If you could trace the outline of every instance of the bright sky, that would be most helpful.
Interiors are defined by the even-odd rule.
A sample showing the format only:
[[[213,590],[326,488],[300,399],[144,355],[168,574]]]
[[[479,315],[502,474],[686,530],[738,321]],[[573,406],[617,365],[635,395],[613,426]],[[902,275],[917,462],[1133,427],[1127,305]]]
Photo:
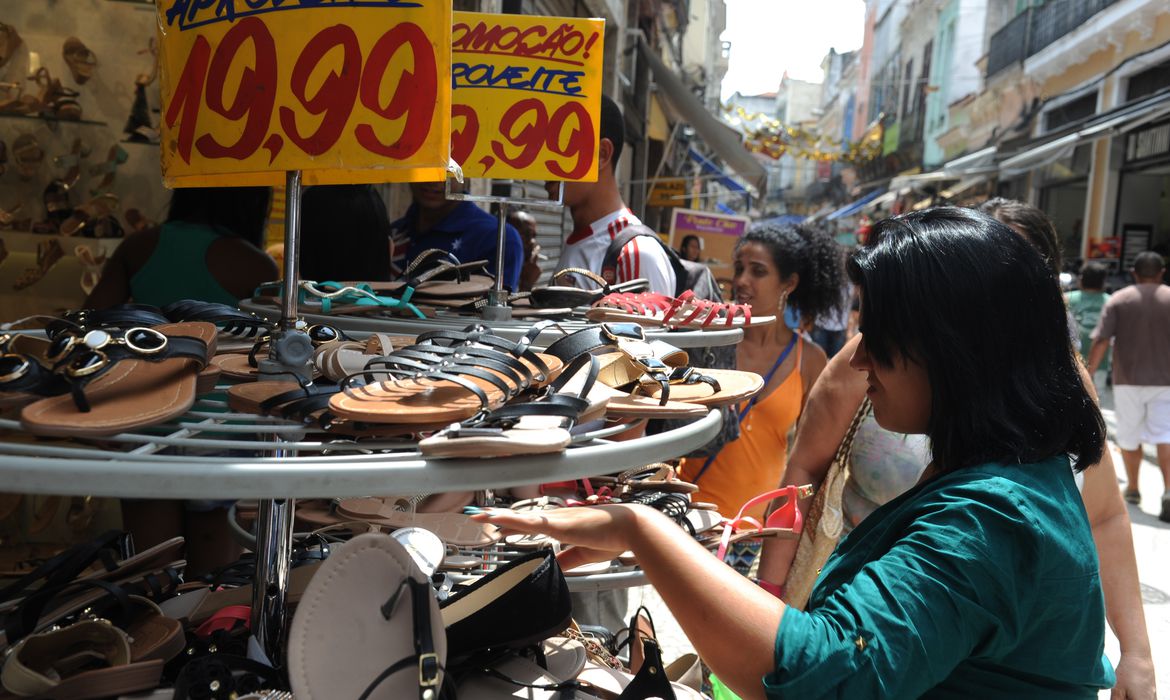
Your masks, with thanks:
[[[840,52],[861,48],[864,32],[865,0],[726,0],[727,24],[721,40],[732,42],[729,69],[722,84],[722,96],[725,100],[738,90],[743,94],[755,94],[777,90],[785,69],[792,78],[821,82],[823,75],[819,65],[831,47]]]

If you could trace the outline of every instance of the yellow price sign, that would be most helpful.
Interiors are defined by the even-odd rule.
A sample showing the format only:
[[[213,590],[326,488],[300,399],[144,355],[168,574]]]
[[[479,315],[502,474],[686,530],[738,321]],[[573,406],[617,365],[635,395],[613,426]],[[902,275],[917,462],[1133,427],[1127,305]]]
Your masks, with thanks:
[[[666,178],[653,181],[648,198],[647,205],[661,207],[681,207],[685,205],[686,181],[680,178]]]
[[[453,25],[451,81],[453,89],[451,155],[469,177],[596,181],[598,130],[602,78],[604,20],[455,12]]]
[[[302,170],[304,184],[443,180],[449,158],[451,3],[398,0],[350,0],[346,2],[283,2],[279,0],[157,0],[163,109],[161,152],[164,178],[169,186],[236,185],[270,185],[283,183],[285,171]]]

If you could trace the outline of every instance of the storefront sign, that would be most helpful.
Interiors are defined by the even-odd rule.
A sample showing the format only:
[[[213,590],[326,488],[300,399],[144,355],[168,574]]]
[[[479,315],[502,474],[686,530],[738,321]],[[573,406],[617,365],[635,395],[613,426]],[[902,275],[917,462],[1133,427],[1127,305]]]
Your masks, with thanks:
[[[468,177],[595,181],[597,177],[597,152],[603,54],[604,20],[455,12],[452,33],[451,85],[453,89],[451,155]]]
[[[1127,136],[1125,159],[1127,163],[1163,155],[1170,154],[1170,121],[1149,128],[1131,133]]]
[[[647,205],[658,207],[680,207],[686,202],[686,181],[681,178],[665,178],[656,180],[652,183],[648,197]]]
[[[718,214],[688,209],[673,209],[671,219],[669,246],[679,249],[687,235],[695,235],[700,239],[702,247],[701,260],[709,266],[718,279],[729,278],[732,274],[732,266],[735,246],[747,228],[749,221],[748,217]]]
[[[450,135],[450,3],[397,0],[159,0],[157,4],[163,108],[162,159],[164,177],[170,186],[280,184],[286,170],[302,170],[304,184],[440,180],[445,177]]]

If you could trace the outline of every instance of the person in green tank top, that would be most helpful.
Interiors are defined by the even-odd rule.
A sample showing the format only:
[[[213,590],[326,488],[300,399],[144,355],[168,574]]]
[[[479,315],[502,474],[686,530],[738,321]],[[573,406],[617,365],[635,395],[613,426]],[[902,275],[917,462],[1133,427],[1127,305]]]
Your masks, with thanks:
[[[1080,272],[1080,289],[1069,292],[1065,296],[1068,307],[1078,326],[1080,343],[1079,348],[1082,358],[1087,360],[1092,341],[1091,334],[1098,324],[1103,307],[1111,296],[1103,290],[1108,270],[1103,264],[1095,262],[1086,262]],[[1101,369],[1109,370],[1108,353]]]
[[[258,284],[279,278],[277,264],[261,248],[271,195],[270,188],[247,187],[243,188],[185,188],[175,190],[166,222],[161,226],[127,237],[105,265],[101,279],[85,302],[85,308],[100,309],[131,301],[160,307],[178,300],[191,299],[236,305],[240,299],[249,297]]]

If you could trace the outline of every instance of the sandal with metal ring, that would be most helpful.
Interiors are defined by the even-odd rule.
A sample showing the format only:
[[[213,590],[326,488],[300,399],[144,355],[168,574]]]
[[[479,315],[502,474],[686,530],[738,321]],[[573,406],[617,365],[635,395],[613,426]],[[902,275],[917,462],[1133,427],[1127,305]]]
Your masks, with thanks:
[[[22,427],[37,434],[73,436],[106,436],[164,421],[182,414],[192,406],[198,389],[198,375],[215,349],[216,327],[210,323],[193,322],[119,330],[93,330],[81,335],[70,335],[54,340],[53,357],[54,367],[70,385],[69,395],[46,398],[25,406],[21,413]]]

